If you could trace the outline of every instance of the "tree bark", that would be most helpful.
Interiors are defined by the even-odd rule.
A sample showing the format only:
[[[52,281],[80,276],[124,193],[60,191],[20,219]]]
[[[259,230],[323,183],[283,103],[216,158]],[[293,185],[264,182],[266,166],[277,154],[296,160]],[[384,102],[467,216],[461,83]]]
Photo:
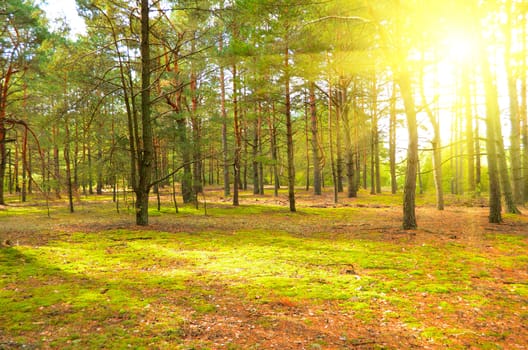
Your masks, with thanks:
[[[481,54],[481,66],[486,99],[486,134],[487,136],[486,143],[488,163],[489,189],[489,223],[502,223],[502,218],[501,191],[499,177],[499,168],[497,152],[497,144],[496,140],[497,134],[493,128],[497,127],[496,120],[498,120],[499,110],[496,90],[492,80],[490,68],[485,54]]]
[[[396,115],[397,117],[396,108],[396,90],[397,86],[394,82],[392,89],[390,104],[390,110],[389,133],[389,155],[391,186],[391,193],[396,194],[398,187],[396,173]]]
[[[63,153],[66,169],[66,176],[68,196],[69,205],[69,209],[70,213],[74,213],[73,192],[74,192],[73,187],[72,174],[71,167],[70,146],[70,142],[69,119],[67,115],[65,118],[65,124],[64,128],[65,132],[65,139],[66,137]]]
[[[241,159],[242,144],[240,127],[239,118],[238,97],[237,70],[236,64],[233,64],[232,68],[233,82],[233,94],[232,99],[235,140],[234,161],[233,163],[234,171],[233,198],[233,205],[238,207],[239,203],[239,193],[241,177],[240,178],[241,164]]]
[[[272,173],[274,188],[274,196],[276,197],[278,196],[278,192],[280,188],[280,181],[278,169],[278,157],[277,136],[275,122],[275,106],[272,102],[272,109],[270,114],[268,118],[268,124],[270,136],[270,149],[272,164]]]
[[[226,109],[226,103],[225,80],[224,68],[222,65],[220,68],[220,87],[221,97],[220,95],[221,103],[222,131],[222,148],[223,170],[223,180],[224,196],[226,197],[230,196],[230,173],[229,160],[228,152],[229,154],[227,135],[227,125],[228,117]],[[222,51],[223,49],[223,34],[221,34],[219,41],[219,50]]]
[[[319,148],[319,137],[317,115],[315,93],[315,82],[310,82],[309,95],[310,115],[311,125],[311,144],[312,152],[313,172],[314,184],[313,182],[314,192],[315,195],[322,195],[321,167],[320,166],[321,164]]]
[[[287,144],[287,148],[288,190],[289,208],[291,212],[296,212],[295,191],[295,178],[294,155],[293,132],[291,112],[290,80],[289,53],[288,38],[286,38],[286,45],[284,49],[284,57],[285,101],[286,132]]]
[[[138,172],[139,178],[139,183],[135,190],[136,194],[136,224],[142,226],[148,225],[148,205],[153,163],[153,137],[151,121],[150,80],[151,70],[149,30],[150,32],[149,17],[149,0],[141,0],[141,41],[140,45],[141,63],[141,113],[142,135],[141,134],[142,147],[137,148],[140,152],[137,157],[139,166]]]
[[[328,97],[328,118],[329,150],[330,162],[334,193],[334,203],[337,204],[338,202],[339,185],[338,184],[338,172],[337,174],[334,158],[333,140],[332,119],[332,108],[333,110],[332,101],[332,86],[329,80]],[[336,109],[336,121],[339,117],[339,106],[336,106],[335,111]]]
[[[467,172],[468,176],[467,181],[469,191],[474,194],[476,189],[475,170],[475,144],[473,128],[473,116],[471,99],[471,95],[469,71],[469,67],[465,66],[462,71],[462,94],[464,99],[465,111],[465,126],[467,161]]]
[[[511,161],[513,202],[519,205],[523,203],[522,161],[516,161],[521,159],[521,139],[520,116],[518,96],[517,81],[512,63],[512,54],[511,50],[512,42],[512,18],[513,14],[512,9],[512,0],[506,2],[508,20],[505,30],[505,64],[509,97],[510,117],[511,128],[510,139],[510,157]]]
[[[356,167],[354,153],[354,146],[352,142],[352,126],[350,120],[350,116],[349,99],[347,93],[347,87],[349,84],[344,79],[340,79],[340,83],[338,87],[337,98],[338,102],[336,108],[339,112],[336,117],[336,120],[341,119],[343,123],[344,143],[344,147],[345,151],[344,156],[344,161],[347,179],[347,197],[352,198],[357,197],[356,171]],[[339,188],[339,155],[338,158],[338,167],[337,171],[338,183],[338,190]],[[337,133],[341,133],[336,124]]]
[[[403,228],[407,230],[417,228],[415,208],[416,184],[418,164],[418,135],[415,105],[409,73],[405,71],[398,76],[398,81],[405,108],[409,140],[407,154],[407,163],[405,183],[404,187],[403,210]]]

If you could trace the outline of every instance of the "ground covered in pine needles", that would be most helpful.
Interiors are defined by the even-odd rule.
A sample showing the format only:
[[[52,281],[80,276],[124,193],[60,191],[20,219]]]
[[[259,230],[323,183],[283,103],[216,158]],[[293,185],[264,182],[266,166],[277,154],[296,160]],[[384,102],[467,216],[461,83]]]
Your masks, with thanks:
[[[231,207],[229,198],[222,198],[219,190],[208,190],[199,207],[181,205],[177,214],[169,196],[164,197],[159,212],[153,201],[149,227],[135,227],[132,205],[121,200],[119,214],[109,196],[81,197],[76,204],[76,212],[70,215],[64,202],[52,201],[49,208],[41,198],[27,204],[12,199],[10,205],[0,209],[0,349],[87,349],[91,348],[200,349],[464,349],[524,349],[528,347],[528,215],[506,216],[503,225],[487,224],[487,211],[482,200],[451,198],[445,211],[437,211],[429,197],[419,196],[417,213],[419,229],[407,232],[401,229],[401,196],[360,194],[358,199],[342,199],[334,206],[331,193],[317,198],[304,191],[298,191],[298,213],[289,213],[285,194],[256,196],[243,192],[240,207]]]

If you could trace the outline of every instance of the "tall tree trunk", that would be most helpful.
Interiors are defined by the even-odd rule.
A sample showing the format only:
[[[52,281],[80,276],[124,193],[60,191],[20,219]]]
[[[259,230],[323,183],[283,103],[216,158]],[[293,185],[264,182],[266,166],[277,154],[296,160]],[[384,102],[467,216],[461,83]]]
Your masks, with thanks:
[[[238,97],[237,70],[236,64],[233,64],[232,68],[233,90],[232,97],[233,111],[234,129],[235,137],[234,168],[234,173],[233,196],[233,205],[238,207],[239,203],[239,191],[241,183],[240,184],[241,179],[240,175],[241,167],[241,159],[242,144],[239,117]]]
[[[13,71],[11,64],[10,64],[5,75],[0,80],[0,205],[4,205],[6,204],[4,196],[4,185],[5,175],[7,163],[7,149],[6,145],[7,137],[7,132],[6,128],[5,121],[7,114],[7,100],[9,91],[10,81]]]
[[[290,80],[289,54],[288,39],[286,37],[286,46],[284,49],[284,57],[285,101],[286,132],[287,144],[287,158],[288,166],[287,164],[288,176],[288,190],[289,208],[291,212],[296,212],[295,191],[295,178],[294,155],[293,130],[291,112]]]
[[[462,93],[464,101],[465,111],[464,110],[465,118],[465,131],[467,159],[467,172],[468,176],[467,181],[469,191],[474,194],[476,189],[475,170],[475,144],[473,128],[473,116],[471,98],[471,93],[470,78],[469,74],[470,68],[467,66],[462,69]]]
[[[380,194],[381,192],[380,158],[379,141],[378,118],[378,109],[377,100],[378,98],[377,81],[375,73],[373,75],[372,87],[371,110],[371,153],[371,163],[372,161],[371,170],[372,183],[371,190],[372,194]]]
[[[343,156],[342,140],[341,119],[341,112],[344,105],[342,104],[349,103],[346,101],[340,101],[336,106],[336,110],[335,127],[334,131],[336,136],[335,148],[336,158],[336,168],[335,168],[337,183],[337,189],[339,193],[344,192],[343,176],[344,170],[343,166],[345,163]],[[347,88],[345,84],[342,88],[345,89],[344,93],[346,97],[346,90]],[[338,99],[340,98],[338,94]],[[340,92],[337,93],[340,94]]]
[[[27,173],[28,169],[27,165],[28,159],[28,149],[27,129],[24,129],[24,132],[22,138],[22,174],[21,197],[21,201],[26,203],[27,199]]]
[[[228,158],[229,151],[228,146],[227,131],[228,117],[226,109],[225,77],[223,65],[222,67],[221,65],[220,70],[221,107],[222,127],[222,148],[223,170],[223,180],[224,196],[226,197],[230,196],[230,168]],[[223,34],[221,34],[219,41],[219,49],[222,53],[223,47]]]
[[[187,125],[185,117],[180,113],[176,118],[178,133],[177,132],[180,145],[183,167],[183,173],[181,183],[182,199],[184,203],[189,203],[193,202],[192,180],[191,159],[191,154],[189,141],[187,135]]]
[[[347,91],[347,83],[341,78],[340,81],[337,100],[338,100],[337,109],[340,112],[335,119],[341,119],[343,123],[344,143],[344,147],[345,151],[344,158],[347,180],[347,197],[352,198],[357,197],[356,170],[354,155],[354,146],[352,143],[351,133],[353,132],[349,113],[350,112]],[[337,173],[339,179],[339,170]],[[341,130],[336,131],[340,132]]]
[[[397,115],[396,110],[396,91],[397,87],[396,82],[394,82],[392,88],[390,103],[390,110],[389,133],[389,160],[390,166],[391,188],[391,193],[396,194],[398,187],[396,173],[396,119]]]
[[[329,80],[328,97],[328,124],[329,146],[329,151],[331,171],[333,183],[334,191],[334,203],[337,204],[338,202],[338,196],[339,190],[338,181],[337,176],[338,178],[338,172],[337,174],[334,158],[333,140],[332,119],[332,108],[333,110],[332,101],[332,86]],[[339,119],[339,105],[335,107],[336,113],[336,120]]]
[[[502,209],[501,200],[501,192],[499,176],[499,164],[497,152],[497,134],[494,129],[497,127],[496,122],[499,116],[499,112],[497,92],[493,82],[489,65],[484,52],[481,52],[481,67],[486,98],[486,137],[487,135],[486,143],[488,163],[489,189],[489,223],[502,223],[502,218],[501,213]]]
[[[136,188],[136,224],[143,226],[148,225],[148,205],[151,182],[153,162],[153,137],[150,113],[151,112],[150,89],[151,89],[150,82],[151,68],[149,38],[150,25],[149,24],[149,0],[141,0],[141,41],[140,45],[141,63],[141,116],[142,132],[141,143],[142,147],[138,147],[138,151],[141,150],[137,157],[139,166],[138,172],[139,178],[139,182]]]
[[[63,153],[65,163],[66,171],[67,193],[68,191],[69,209],[70,213],[74,213],[73,192],[74,192],[73,187],[72,173],[71,168],[70,145],[71,139],[70,141],[69,119],[66,115],[65,120],[65,124],[64,128],[65,134],[65,139],[66,137]]]
[[[201,144],[202,135],[201,134],[201,122],[197,114],[198,105],[197,86],[197,77],[192,67],[191,70],[190,82],[191,104],[191,109],[190,113],[191,117],[192,132],[193,138],[192,146],[193,152],[193,193],[195,197],[196,201],[198,194],[203,192],[202,174],[203,166]],[[194,41],[193,39],[192,51],[195,52]]]
[[[482,190],[481,186],[482,182],[481,177],[481,154],[480,131],[480,124],[478,120],[476,120],[475,125],[475,130],[474,134],[475,138],[474,137],[475,143],[475,182],[477,194],[477,196],[480,196]]]
[[[523,147],[522,162],[524,171],[523,172],[523,201],[528,203],[528,104],[527,73],[528,67],[527,62],[528,50],[527,43],[528,39],[527,34],[527,16],[525,15],[522,21],[522,52],[524,53],[521,65],[521,85],[520,87],[521,91],[520,116],[522,123],[522,141]]]
[[[264,177],[263,154],[262,126],[263,120],[263,111],[262,104],[260,101],[257,105],[257,126],[256,124],[257,130],[257,147],[258,163],[257,176],[258,180],[259,194],[264,195]]]
[[[319,136],[318,127],[316,106],[315,91],[315,82],[310,82],[309,95],[310,116],[311,124],[311,141],[314,183],[313,183],[315,195],[322,195],[321,167],[321,163],[319,149]]]
[[[61,199],[61,184],[60,163],[59,150],[58,146],[59,132],[57,125],[53,125],[52,129],[53,141],[53,171],[54,185],[55,195],[57,199]]]
[[[501,186],[504,196],[506,206],[508,213],[515,214],[520,214],[519,210],[516,206],[513,196],[510,173],[509,175],[503,138],[502,129],[500,122],[500,111],[497,111],[494,131],[496,134],[495,141],[496,139],[496,152],[498,159],[498,163],[500,176]]]
[[[415,209],[416,183],[418,164],[418,135],[415,105],[409,72],[405,71],[399,75],[398,82],[405,108],[409,140],[407,154],[407,165],[404,189],[403,208],[403,228],[407,230],[410,229],[416,229],[417,225]]]
[[[349,119],[349,109],[346,105],[342,112],[342,118],[344,129],[345,153],[345,163],[347,179],[347,186],[348,190],[347,195],[348,198],[352,198],[357,197],[357,190],[355,169],[354,150],[352,143],[351,136],[351,132],[352,132]]]
[[[506,1],[506,9],[508,18],[505,30],[505,64],[509,97],[511,131],[510,136],[510,154],[512,174],[512,184],[513,200],[515,204],[523,204],[522,161],[516,161],[521,159],[521,149],[520,145],[521,141],[520,116],[517,83],[517,78],[512,63],[512,34],[513,29],[512,22],[513,11],[512,6],[512,0]]]
[[[278,196],[278,192],[280,188],[280,181],[278,167],[278,154],[277,139],[277,135],[275,123],[275,105],[276,104],[272,103],[272,108],[271,113],[268,118],[268,122],[270,135],[270,149],[272,164],[272,173],[274,188],[274,196],[276,197]]]
[[[253,141],[251,146],[252,150],[252,164],[253,190],[253,194],[260,194],[259,177],[259,165],[260,161],[259,156],[259,151],[260,129],[260,122],[261,118],[260,111],[260,103],[256,103],[255,109],[256,117],[254,121],[253,132]]]
[[[423,69],[420,72],[420,89],[421,97],[424,102],[424,107],[430,122],[433,128],[433,137],[431,141],[433,154],[433,175],[435,184],[436,200],[436,205],[438,210],[444,210],[443,178],[442,165],[442,152],[440,130],[440,123],[438,115],[431,108],[426,97],[424,83],[424,74]]]

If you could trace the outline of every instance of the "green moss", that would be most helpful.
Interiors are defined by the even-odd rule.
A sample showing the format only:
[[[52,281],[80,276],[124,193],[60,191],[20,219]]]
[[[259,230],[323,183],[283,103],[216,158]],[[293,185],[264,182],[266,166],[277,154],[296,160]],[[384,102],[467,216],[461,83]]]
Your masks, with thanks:
[[[381,320],[400,323],[436,347],[448,346],[455,334],[465,334],[472,345],[476,344],[471,336],[471,325],[459,324],[455,327],[443,329],[432,327],[425,315],[434,311],[439,317],[450,316],[462,307],[479,309],[484,321],[500,321],[506,311],[520,308],[528,293],[523,281],[512,279],[501,285],[501,293],[493,293],[481,286],[503,269],[511,269],[512,273],[527,266],[526,239],[514,234],[487,234],[485,244],[494,247],[490,252],[477,246],[452,243],[416,244],[411,241],[381,239],[383,234],[374,230],[359,234],[354,231],[358,227],[345,225],[379,215],[380,208],[343,207],[337,208],[301,208],[298,213],[290,214],[285,207],[261,205],[235,207],[215,204],[208,209],[208,216],[191,206],[182,206],[179,216],[168,205],[154,215],[153,222],[167,223],[168,232],[125,225],[106,225],[117,229],[98,229],[80,224],[77,232],[72,233],[70,225],[65,233],[37,246],[21,246],[0,249],[0,306],[0,331],[24,342],[37,344],[24,334],[42,332],[43,326],[55,331],[39,347],[72,348],[99,348],[112,344],[112,348],[208,348],[208,343],[182,343],[188,317],[199,319],[214,313],[224,312],[217,300],[226,295],[250,306],[255,303],[273,303],[283,298],[321,313],[320,305],[330,303],[362,322],[374,325]],[[399,196],[371,196],[361,192],[358,204],[391,205]],[[260,316],[256,324],[269,330],[276,326],[277,318],[270,316]],[[57,208],[54,215],[62,220],[91,220],[78,213],[73,216]],[[113,215],[98,208],[86,206],[80,210],[107,219]],[[21,211],[17,214],[33,220],[41,217],[41,211]],[[343,224],[349,233],[328,232],[328,227]],[[503,333],[487,335],[502,342]]]

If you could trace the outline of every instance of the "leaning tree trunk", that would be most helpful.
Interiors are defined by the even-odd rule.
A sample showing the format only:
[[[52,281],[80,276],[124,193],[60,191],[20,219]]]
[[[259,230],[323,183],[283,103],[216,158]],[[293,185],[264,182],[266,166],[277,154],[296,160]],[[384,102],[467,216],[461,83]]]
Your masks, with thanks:
[[[433,155],[433,174],[436,192],[436,204],[438,210],[444,210],[443,178],[442,167],[442,153],[440,131],[440,124],[438,118],[428,104],[424,88],[423,71],[421,71],[420,88],[421,97],[425,104],[425,110],[428,116],[430,122],[433,127],[433,137],[431,142]]]

